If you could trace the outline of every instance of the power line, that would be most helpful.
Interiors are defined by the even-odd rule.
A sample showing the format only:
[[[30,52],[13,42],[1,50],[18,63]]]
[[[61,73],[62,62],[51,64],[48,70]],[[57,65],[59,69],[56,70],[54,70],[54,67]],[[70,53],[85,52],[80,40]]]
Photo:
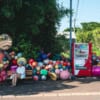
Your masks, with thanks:
[[[76,21],[78,14],[79,4],[79,0],[77,0],[76,11],[75,12],[74,25],[74,32],[75,30],[76,25]]]

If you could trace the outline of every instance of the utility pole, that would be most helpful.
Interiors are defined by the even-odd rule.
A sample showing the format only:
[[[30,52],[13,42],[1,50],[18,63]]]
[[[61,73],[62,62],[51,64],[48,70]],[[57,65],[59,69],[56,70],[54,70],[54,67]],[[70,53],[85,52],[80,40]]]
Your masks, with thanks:
[[[69,25],[70,29],[70,60],[72,60],[72,0],[70,0],[70,21]]]

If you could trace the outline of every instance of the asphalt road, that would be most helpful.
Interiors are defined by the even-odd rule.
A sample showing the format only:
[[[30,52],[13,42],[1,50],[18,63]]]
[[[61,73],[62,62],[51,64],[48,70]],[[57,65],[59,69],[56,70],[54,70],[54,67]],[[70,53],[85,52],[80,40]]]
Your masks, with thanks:
[[[64,81],[58,80],[60,81],[50,81],[52,80],[44,81],[36,81],[38,82],[31,81],[19,82],[19,84],[15,87],[11,88],[10,85],[10,83],[8,82],[2,85],[0,85],[0,100],[23,100],[21,99],[28,100],[52,100],[50,99],[55,100],[53,99],[58,100],[82,100],[86,99],[87,100],[91,99],[92,100],[100,100],[100,78],[79,78],[73,81],[68,80]]]

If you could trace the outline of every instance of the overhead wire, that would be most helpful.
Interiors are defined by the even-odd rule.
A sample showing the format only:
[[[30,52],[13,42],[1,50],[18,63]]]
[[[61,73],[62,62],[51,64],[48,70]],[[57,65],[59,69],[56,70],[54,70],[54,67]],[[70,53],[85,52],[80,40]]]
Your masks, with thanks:
[[[79,0],[77,0],[76,11],[75,12],[74,25],[74,31],[75,33],[76,21],[78,15],[79,5]]]

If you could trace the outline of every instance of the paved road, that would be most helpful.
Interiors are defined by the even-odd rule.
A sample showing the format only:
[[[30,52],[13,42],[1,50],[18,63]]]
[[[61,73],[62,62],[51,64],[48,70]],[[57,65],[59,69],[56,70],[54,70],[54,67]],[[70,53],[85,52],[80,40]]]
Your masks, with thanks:
[[[88,95],[90,94],[86,95],[82,94],[83,95],[61,95],[63,96],[59,95],[60,96],[56,95],[46,95],[42,96],[44,95],[32,96],[34,95],[30,96],[19,96],[15,97],[11,96],[7,96],[0,98],[0,100],[23,100],[21,99],[26,100],[90,100],[88,99],[93,100],[100,100],[100,95],[95,95],[97,94],[93,95],[94,94],[90,95],[92,94]]]
[[[71,100],[81,100],[85,99],[88,100],[86,99],[96,100],[100,100],[100,79],[86,78],[79,78],[74,81],[66,80],[68,81],[50,81],[52,80],[46,81],[36,81],[38,82],[29,81],[25,82],[27,81],[17,84],[19,85],[13,88],[11,88],[9,82],[2,85],[0,85],[0,100],[23,100],[21,99],[28,100],[34,100],[32,99],[41,100],[51,100],[49,99],[64,100],[68,99]]]

